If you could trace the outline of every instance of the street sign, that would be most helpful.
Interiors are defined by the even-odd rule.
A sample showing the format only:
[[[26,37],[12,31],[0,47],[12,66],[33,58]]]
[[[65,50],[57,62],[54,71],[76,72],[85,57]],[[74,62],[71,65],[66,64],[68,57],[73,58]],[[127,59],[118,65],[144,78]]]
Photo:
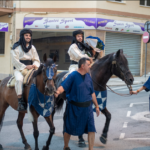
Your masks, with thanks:
[[[144,27],[145,31],[150,33],[150,21],[147,21],[144,25]]]
[[[150,34],[148,32],[144,32],[143,37],[142,38],[144,43],[149,43],[150,41]]]

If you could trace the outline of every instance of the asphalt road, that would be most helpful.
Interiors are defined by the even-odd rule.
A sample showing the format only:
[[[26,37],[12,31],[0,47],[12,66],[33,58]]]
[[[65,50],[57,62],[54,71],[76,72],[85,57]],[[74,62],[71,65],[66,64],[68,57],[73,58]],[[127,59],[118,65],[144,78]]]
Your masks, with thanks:
[[[98,118],[95,113],[95,123],[97,132],[96,135],[94,147],[94,150],[150,150],[150,116],[148,116],[149,112],[149,93],[144,91],[138,94],[139,95],[135,95],[128,97],[122,97],[112,93],[108,89],[108,96],[107,107],[112,115],[112,117],[108,134],[108,140],[106,145],[102,144],[99,140],[105,121],[105,116],[101,114]],[[18,113],[10,107],[9,107],[6,112],[3,127],[0,133],[0,144],[2,144],[5,150],[23,150],[24,148],[16,123]],[[56,129],[56,133],[53,137],[50,148],[50,150],[63,150],[63,135],[62,137],[63,122],[62,118],[63,114],[63,109],[61,112],[56,114],[54,120],[54,124]],[[40,133],[39,140],[39,149],[41,150],[46,141],[48,137],[49,132],[49,128],[47,124],[41,116],[39,119],[38,125]],[[28,120],[27,114],[24,120],[24,124],[23,129],[28,142],[31,146],[33,150],[34,150],[34,146],[33,129],[32,124]],[[74,136],[71,137],[70,146],[71,150],[88,150],[88,147],[84,148],[77,148],[78,138]],[[124,85],[120,87],[112,87],[117,92],[127,94],[129,90]],[[133,85],[133,89],[137,90],[142,85]],[[84,135],[86,142],[87,144],[87,135]]]

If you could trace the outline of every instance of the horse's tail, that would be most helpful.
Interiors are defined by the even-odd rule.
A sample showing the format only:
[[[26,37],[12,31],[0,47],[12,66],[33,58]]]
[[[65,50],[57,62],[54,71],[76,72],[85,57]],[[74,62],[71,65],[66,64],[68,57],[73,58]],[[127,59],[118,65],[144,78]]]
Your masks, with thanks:
[[[5,116],[5,112],[4,114],[1,121],[0,122],[0,132],[1,130],[3,125],[3,121]]]
[[[56,104],[55,102],[56,106],[56,111],[60,112],[63,106],[65,100],[62,98],[58,99],[56,99]]]
[[[65,98],[66,100],[66,95],[67,94],[63,93],[57,98],[56,98],[55,102],[56,110],[57,111],[59,112],[62,108],[64,103]],[[56,78],[55,82],[56,88],[59,88],[61,86],[62,80],[62,79],[66,73],[69,73],[65,71],[66,72],[62,72],[57,75]]]

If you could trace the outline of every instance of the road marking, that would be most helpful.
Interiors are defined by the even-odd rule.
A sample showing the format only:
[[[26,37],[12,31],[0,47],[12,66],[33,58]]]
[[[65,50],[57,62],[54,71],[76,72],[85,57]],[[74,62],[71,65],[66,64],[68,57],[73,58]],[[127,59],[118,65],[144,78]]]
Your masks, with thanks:
[[[127,113],[127,117],[130,117],[131,113],[131,111],[128,111]]]
[[[123,127],[123,128],[127,128],[127,126],[128,122],[124,122]]]
[[[125,133],[121,133],[119,139],[124,139],[125,135]]]
[[[126,138],[123,140],[150,140],[150,138]]]
[[[141,112],[134,114],[136,115],[134,115],[129,118],[139,121],[145,121],[150,122],[150,118],[147,118],[146,115],[150,115],[150,112],[149,111],[143,111],[145,112]],[[146,109],[148,110],[148,108]]]
[[[130,106],[128,107],[133,107],[133,105],[137,104],[135,105],[146,103],[150,103],[148,102],[140,102],[136,103],[130,103]]]

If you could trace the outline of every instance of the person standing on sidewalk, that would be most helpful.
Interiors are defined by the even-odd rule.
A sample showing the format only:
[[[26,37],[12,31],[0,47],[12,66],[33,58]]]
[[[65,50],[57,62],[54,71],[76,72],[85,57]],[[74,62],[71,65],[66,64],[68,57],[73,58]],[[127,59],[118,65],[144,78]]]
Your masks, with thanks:
[[[88,72],[89,72],[90,66],[90,59],[84,57],[79,60],[78,66],[78,70],[71,73],[65,80],[57,90],[55,96],[56,98],[57,96],[65,91],[66,92],[67,100],[68,100],[67,105],[64,122],[64,150],[70,150],[69,146],[68,146],[71,134],[72,135],[79,136],[85,133],[88,134],[89,150],[93,150],[96,129],[95,128],[93,112],[92,103],[93,102],[96,108],[96,112],[98,117],[100,113],[99,108],[93,86],[92,80]]]

